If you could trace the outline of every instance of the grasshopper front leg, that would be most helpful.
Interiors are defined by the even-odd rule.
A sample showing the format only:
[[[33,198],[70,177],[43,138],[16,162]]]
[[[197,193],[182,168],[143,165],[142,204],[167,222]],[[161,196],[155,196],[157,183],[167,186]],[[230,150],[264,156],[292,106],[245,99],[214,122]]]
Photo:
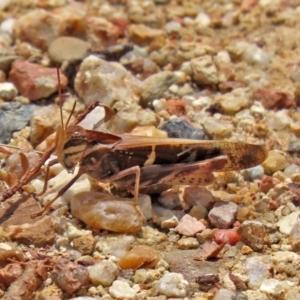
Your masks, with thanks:
[[[56,200],[66,192],[79,178],[80,176],[84,174],[84,172],[83,171],[79,169],[78,173],[60,190],[59,191],[55,197],[50,201],[39,211],[31,215],[32,218],[43,215],[44,214],[49,211],[50,207],[53,203]]]

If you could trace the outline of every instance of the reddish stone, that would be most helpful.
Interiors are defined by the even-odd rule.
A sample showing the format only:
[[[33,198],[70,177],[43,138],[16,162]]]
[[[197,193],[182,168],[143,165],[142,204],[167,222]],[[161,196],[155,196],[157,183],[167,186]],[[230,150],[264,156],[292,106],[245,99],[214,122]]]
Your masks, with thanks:
[[[185,109],[186,103],[182,100],[171,99],[167,101],[168,106],[167,110],[170,115],[177,115],[175,116],[179,117],[185,114]]]
[[[222,229],[220,230],[216,230],[214,233],[214,238],[217,244],[222,244],[227,243],[233,246],[233,245],[237,244],[240,240],[240,235],[235,231],[237,230],[226,230]]]
[[[32,224],[14,225],[9,225],[6,229],[9,234],[10,238],[14,241],[28,245],[34,245],[37,247],[43,247],[47,245],[53,245],[55,241],[56,234],[55,233],[53,224],[49,216],[47,216],[39,220]]]
[[[295,106],[295,99],[289,95],[283,92],[274,90],[267,88],[258,88],[254,93],[253,97],[255,98],[253,99],[260,101],[264,107],[264,108],[268,109],[272,109],[276,111],[280,109],[287,108],[289,108]]]
[[[278,180],[275,179],[277,178],[274,178],[270,177],[272,176],[264,175],[260,183],[260,189],[263,193],[267,193],[270,189],[274,188],[274,187],[278,182],[279,184]]]
[[[241,11],[244,12],[249,12],[258,2],[258,0],[242,0],[241,7]]]
[[[279,206],[279,203],[277,201],[270,199],[269,201],[269,205],[271,210],[277,210]]]
[[[9,74],[10,81],[14,83],[21,95],[27,97],[32,101],[38,100],[49,96],[54,93],[58,90],[58,85],[57,70],[54,68],[47,68],[43,66],[22,60],[15,60],[12,66],[12,69]],[[67,77],[60,72],[61,90],[67,86],[68,81]]]
[[[89,16],[87,19],[87,24],[88,28],[87,29],[89,33],[89,41],[91,44],[93,50],[102,50],[107,47],[112,46],[117,44],[118,39],[124,37],[124,31],[123,29],[104,19],[93,16]]]

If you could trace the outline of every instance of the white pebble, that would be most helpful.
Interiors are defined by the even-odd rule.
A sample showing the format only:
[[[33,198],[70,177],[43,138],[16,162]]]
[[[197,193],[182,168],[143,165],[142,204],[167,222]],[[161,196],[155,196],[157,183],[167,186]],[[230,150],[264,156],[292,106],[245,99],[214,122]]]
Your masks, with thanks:
[[[262,104],[258,101],[254,101],[253,105],[250,108],[251,111],[254,116],[258,116],[261,117],[265,115],[266,111]]]
[[[280,281],[276,279],[271,278],[269,279],[264,279],[260,287],[260,291],[269,294],[274,295],[278,295],[283,294],[286,290],[284,284],[286,282],[280,282]]]
[[[195,22],[198,28],[203,28],[207,27],[211,24],[211,20],[209,16],[205,13],[204,12],[200,12],[199,14],[198,12],[197,18],[196,16]]]
[[[157,99],[153,101],[153,106],[156,113],[158,113],[163,110],[166,110],[168,106],[167,101],[164,99]]]
[[[288,111],[284,109],[273,113],[270,112],[268,121],[266,123],[268,126],[269,127],[273,129],[273,130],[280,131],[284,129],[289,127],[293,120],[291,118],[288,114]]]
[[[11,100],[18,95],[18,92],[16,88],[12,83],[8,82],[3,82],[5,83],[0,83],[0,98],[2,98],[4,100]]]
[[[4,9],[10,4],[11,0],[1,0],[0,3],[0,10],[3,10]]]
[[[0,30],[3,32],[11,35],[13,32],[13,31],[15,20],[14,18],[9,18],[7,19],[2,22],[0,26]],[[2,1],[4,0],[2,0],[0,1],[1,4],[1,2]]]
[[[126,282],[119,280],[115,280],[112,285],[113,286],[109,287],[109,293],[110,293],[112,297],[124,299],[133,299],[136,297],[136,293],[134,289],[130,287],[130,285]]]
[[[182,26],[181,25],[181,24],[175,21],[171,21],[169,22],[165,25],[166,32],[167,31],[169,33],[174,33],[179,32]]]
[[[212,299],[215,300],[230,300],[235,298],[236,294],[236,293],[230,290],[228,290],[223,288],[221,289],[216,293],[214,298]]]
[[[158,293],[164,295],[168,297],[185,297],[187,292],[188,283],[184,278],[182,274],[176,273],[166,273],[159,281],[157,286],[156,288]]]
[[[118,267],[113,262],[105,260],[101,261],[101,262],[94,265],[88,267],[89,277],[90,280],[94,286],[97,286],[101,284],[103,286],[110,286],[117,276],[118,271]]]
[[[300,213],[298,212],[292,212],[292,213],[288,215],[283,217],[277,222],[277,226],[279,227],[279,231],[284,234],[289,235],[293,227],[296,223],[298,219]]]

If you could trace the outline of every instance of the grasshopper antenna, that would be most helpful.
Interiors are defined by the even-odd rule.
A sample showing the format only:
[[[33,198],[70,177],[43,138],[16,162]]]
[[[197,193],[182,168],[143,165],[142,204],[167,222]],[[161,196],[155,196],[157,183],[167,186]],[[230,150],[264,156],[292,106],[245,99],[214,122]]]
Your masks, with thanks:
[[[58,65],[56,68],[57,72],[58,84],[58,90],[60,106],[60,111],[61,125],[64,130],[67,128],[71,118],[74,113],[76,106],[76,102],[75,100],[73,106],[66,123],[66,126],[64,127],[63,115],[62,110],[63,103],[62,98],[61,86],[60,73]]]
[[[61,84],[60,75],[60,71],[58,65],[56,68],[57,73],[58,85],[58,91],[59,97],[60,107],[60,111],[61,125],[64,130],[64,128],[63,116],[62,109],[63,104],[62,101]]]

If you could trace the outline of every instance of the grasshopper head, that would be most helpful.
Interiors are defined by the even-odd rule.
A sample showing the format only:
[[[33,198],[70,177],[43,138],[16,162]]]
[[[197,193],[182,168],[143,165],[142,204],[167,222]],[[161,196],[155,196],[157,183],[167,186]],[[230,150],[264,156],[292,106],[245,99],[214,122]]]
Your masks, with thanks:
[[[70,126],[64,130],[60,128],[57,133],[57,152],[58,160],[69,173],[73,172],[76,166],[81,160],[87,147],[87,142],[88,144],[86,132],[82,127],[73,125],[74,126]]]

